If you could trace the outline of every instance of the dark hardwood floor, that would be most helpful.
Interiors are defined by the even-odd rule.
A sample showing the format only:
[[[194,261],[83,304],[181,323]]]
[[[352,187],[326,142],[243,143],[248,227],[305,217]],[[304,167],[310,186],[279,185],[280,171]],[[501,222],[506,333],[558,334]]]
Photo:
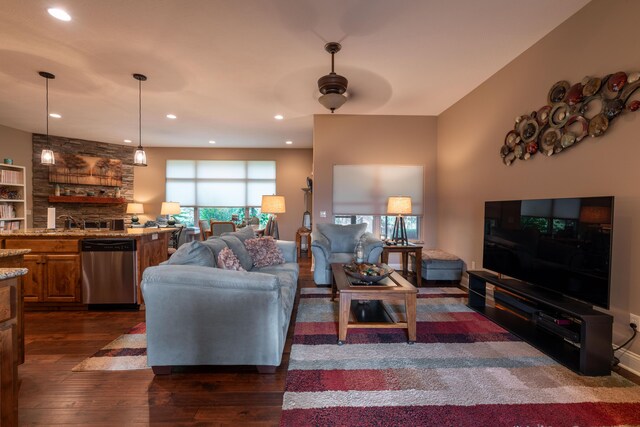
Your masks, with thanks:
[[[71,372],[74,366],[140,322],[144,321],[144,312],[29,312],[25,314],[26,342],[26,362],[19,367],[19,416],[21,425],[84,425],[97,426],[156,425],[186,426],[201,425],[228,426],[273,426],[279,423],[293,327],[290,328],[282,364],[274,374],[259,375],[253,367],[223,367],[185,368],[169,376],[155,377],[150,370],[97,372]],[[302,255],[299,288],[315,286],[310,269],[310,260]],[[631,379],[638,382],[639,378],[631,375]]]
[[[151,370],[124,371],[72,372],[73,367],[144,319],[144,312],[29,312],[25,314],[26,362],[19,367],[19,413],[20,425],[83,425],[97,426],[154,425],[189,426],[193,425],[240,426],[275,426],[279,422],[293,328],[290,327],[282,363],[275,374],[258,374],[254,367],[217,367],[185,368],[166,377],[154,377]],[[302,255],[299,287],[315,287],[310,270],[310,260]]]

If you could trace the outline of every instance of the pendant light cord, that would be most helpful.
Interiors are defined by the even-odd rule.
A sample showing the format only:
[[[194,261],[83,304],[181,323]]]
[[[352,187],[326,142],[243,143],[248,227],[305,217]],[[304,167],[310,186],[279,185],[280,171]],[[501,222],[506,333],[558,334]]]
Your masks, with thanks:
[[[46,84],[46,127],[47,141],[47,145],[49,145],[49,126],[48,122],[49,114],[49,103],[48,88],[48,84],[49,78],[45,78]]]
[[[139,144],[138,149],[142,149],[141,140],[141,80],[137,80],[139,81]]]

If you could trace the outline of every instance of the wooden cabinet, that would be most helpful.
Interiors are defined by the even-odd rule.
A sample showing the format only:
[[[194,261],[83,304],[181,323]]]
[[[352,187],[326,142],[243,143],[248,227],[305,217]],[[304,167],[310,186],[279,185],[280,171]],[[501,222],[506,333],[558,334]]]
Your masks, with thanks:
[[[142,236],[139,241],[137,259],[138,257],[138,301],[142,304],[144,303],[140,285],[142,281],[142,276],[144,271],[147,267],[157,265],[164,261],[166,261],[168,257],[168,251],[169,233],[156,233]]]
[[[30,248],[32,252],[24,256],[24,267],[28,268],[29,272],[24,278],[24,301],[28,303],[81,303],[82,299],[81,292],[81,258],[79,250],[79,239],[54,240],[24,239],[6,239],[5,244],[6,249],[15,249]]]
[[[18,375],[17,367],[18,363],[17,356],[17,324],[18,302],[18,289],[19,283],[17,277],[0,281],[0,426],[18,426]]]
[[[24,229],[26,222],[26,200],[27,198],[25,180],[25,167],[5,164],[0,164],[0,230],[9,230]]]
[[[81,259],[79,254],[55,254],[55,255],[45,255],[45,275],[43,291],[44,291],[43,302],[81,302]]]
[[[24,267],[30,271],[23,278],[24,287],[23,288],[24,302],[39,302],[43,301],[44,272],[44,262],[42,261],[43,255],[34,255],[28,254],[24,256]]]

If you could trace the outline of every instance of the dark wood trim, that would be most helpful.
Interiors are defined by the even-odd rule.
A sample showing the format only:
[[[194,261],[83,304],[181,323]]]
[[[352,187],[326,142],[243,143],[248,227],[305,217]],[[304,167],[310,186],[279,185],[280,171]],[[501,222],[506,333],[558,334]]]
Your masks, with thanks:
[[[49,196],[47,200],[51,203],[87,203],[96,204],[123,204],[127,202],[125,198],[104,197],[84,196]]]

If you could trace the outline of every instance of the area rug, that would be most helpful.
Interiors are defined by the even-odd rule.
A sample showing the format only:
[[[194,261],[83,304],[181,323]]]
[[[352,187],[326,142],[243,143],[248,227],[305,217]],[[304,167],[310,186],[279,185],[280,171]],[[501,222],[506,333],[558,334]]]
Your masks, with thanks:
[[[640,387],[616,374],[606,377],[586,377],[577,375],[503,329],[466,307],[466,293],[456,288],[421,288],[418,299],[417,343],[406,344],[406,331],[397,329],[349,329],[346,345],[337,346],[337,301],[332,303],[323,289],[302,289],[288,369],[281,422],[282,426],[563,426],[640,425]],[[402,318],[403,308],[394,304],[393,308]]]
[[[127,370],[148,369],[147,363],[146,342],[146,324],[143,322],[135,326],[125,334],[122,335],[76,366],[71,370],[76,372],[87,371],[114,371]]]

